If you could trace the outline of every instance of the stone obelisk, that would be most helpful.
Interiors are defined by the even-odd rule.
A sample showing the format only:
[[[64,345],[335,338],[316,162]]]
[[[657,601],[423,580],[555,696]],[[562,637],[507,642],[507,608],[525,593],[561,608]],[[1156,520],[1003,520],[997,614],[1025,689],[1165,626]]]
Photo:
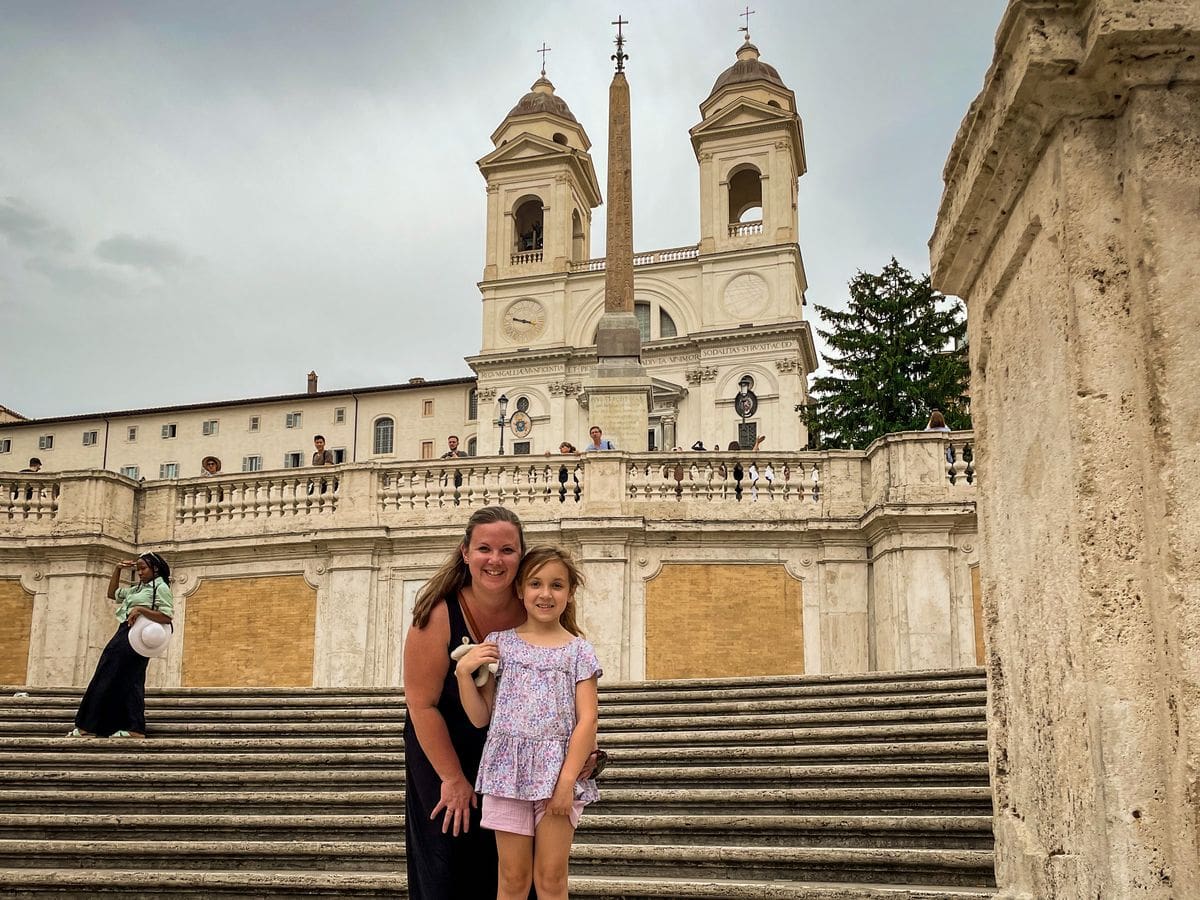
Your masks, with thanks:
[[[641,336],[634,310],[631,134],[629,86],[625,76],[622,26],[629,23],[619,16],[615,24],[618,28],[615,74],[611,82],[608,153],[606,264],[605,271],[605,310],[597,330],[597,368],[587,387],[589,417],[620,450],[645,451],[648,447],[648,425],[651,390],[650,381],[641,364]]]

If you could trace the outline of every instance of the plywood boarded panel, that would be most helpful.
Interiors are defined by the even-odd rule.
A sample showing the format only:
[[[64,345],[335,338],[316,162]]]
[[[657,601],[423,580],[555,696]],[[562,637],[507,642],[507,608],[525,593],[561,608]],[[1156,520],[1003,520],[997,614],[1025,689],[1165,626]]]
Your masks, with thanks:
[[[186,601],[182,684],[189,687],[265,686],[270,687],[309,687],[312,681],[317,592],[299,575],[204,581]]]
[[[796,674],[804,672],[801,583],[789,575],[782,565],[724,564],[667,564],[646,586],[646,675],[651,679]]]
[[[34,596],[23,589],[18,580],[0,580],[0,684],[13,685],[22,685],[26,683]]]

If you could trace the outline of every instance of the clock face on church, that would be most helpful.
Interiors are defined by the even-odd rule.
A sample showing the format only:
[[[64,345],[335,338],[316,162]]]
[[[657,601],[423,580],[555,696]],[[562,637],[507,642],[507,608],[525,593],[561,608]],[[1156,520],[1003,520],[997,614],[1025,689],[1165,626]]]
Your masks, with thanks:
[[[502,329],[505,335],[511,342],[518,343],[534,340],[541,336],[546,327],[546,309],[540,302],[530,299],[522,299],[511,303],[503,314]]]

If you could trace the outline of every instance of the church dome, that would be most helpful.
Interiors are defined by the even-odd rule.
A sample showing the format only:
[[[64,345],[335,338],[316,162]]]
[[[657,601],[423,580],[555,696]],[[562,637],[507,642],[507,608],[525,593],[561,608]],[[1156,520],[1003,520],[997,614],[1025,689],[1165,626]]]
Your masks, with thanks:
[[[533,114],[552,114],[573,122],[578,122],[564,100],[554,94],[554,85],[543,74],[533,84],[529,93],[525,94],[512,109],[505,118]]]
[[[722,89],[730,85],[758,81],[767,81],[787,91],[787,88],[776,69],[772,66],[760,60],[758,48],[749,39],[749,35],[737,52],[737,61],[718,77],[708,97],[714,96]]]

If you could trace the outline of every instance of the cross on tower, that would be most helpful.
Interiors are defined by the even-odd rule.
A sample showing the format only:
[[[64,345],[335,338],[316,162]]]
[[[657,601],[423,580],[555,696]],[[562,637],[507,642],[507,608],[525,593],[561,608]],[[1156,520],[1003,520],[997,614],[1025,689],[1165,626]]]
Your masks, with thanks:
[[[552,48],[547,47],[544,40],[542,46],[537,52],[542,55],[541,74],[544,78],[546,74],[546,66],[545,68],[546,55]]]
[[[744,17],[746,21],[744,26],[739,26],[738,30],[746,33],[746,40],[749,40],[749,17],[757,13],[747,6],[743,12],[739,14],[740,17]]]
[[[630,24],[628,20],[624,20],[619,13],[618,19],[611,23],[618,27],[618,35],[614,42],[617,46],[617,52],[610,58],[616,61],[616,72],[623,72],[624,62],[630,57],[623,50],[623,46],[624,40],[622,30],[623,24]]]

